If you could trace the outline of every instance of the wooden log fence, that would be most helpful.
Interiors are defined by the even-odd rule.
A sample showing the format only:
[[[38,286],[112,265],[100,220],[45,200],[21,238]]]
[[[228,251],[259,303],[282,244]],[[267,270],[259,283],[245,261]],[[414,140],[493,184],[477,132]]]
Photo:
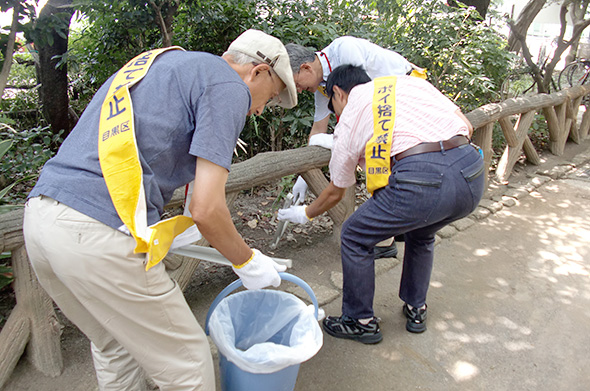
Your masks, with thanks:
[[[63,368],[60,340],[61,328],[55,313],[52,301],[39,284],[31,267],[25,250],[22,229],[23,210],[0,215],[0,250],[12,252],[12,263],[15,279],[13,285],[17,302],[0,334],[0,390],[6,382],[24,352],[36,369],[51,377],[59,376]],[[587,138],[590,130],[590,110],[586,110],[578,127],[577,117],[582,98],[590,93],[590,86],[578,86],[552,94],[541,94],[488,104],[466,114],[475,129],[473,141],[483,149],[485,165],[488,179],[492,158],[492,141],[494,124],[498,122],[506,140],[506,146],[495,172],[495,179],[506,182],[516,162],[523,152],[530,164],[540,164],[540,159],[527,134],[536,114],[543,114],[548,125],[551,154],[562,155],[568,138],[577,144]],[[331,152],[315,145],[292,150],[262,153],[246,161],[232,165],[226,188],[226,201],[230,207],[240,192],[294,174],[302,175],[313,193],[318,195],[328,182],[321,170],[329,161]],[[165,261],[171,276],[177,280],[183,290],[187,287],[200,261],[171,254]],[[354,192],[349,190],[343,201],[328,213],[338,228],[354,209]],[[178,205],[183,199],[180,190],[170,205]],[[197,244],[208,245],[204,239]]]

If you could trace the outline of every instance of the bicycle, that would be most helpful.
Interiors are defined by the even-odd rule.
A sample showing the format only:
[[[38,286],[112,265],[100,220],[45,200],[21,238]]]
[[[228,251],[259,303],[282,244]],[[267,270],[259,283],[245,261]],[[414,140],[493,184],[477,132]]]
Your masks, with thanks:
[[[519,97],[524,95],[537,93],[537,81],[530,66],[521,66],[510,73],[503,82],[500,88],[500,96],[502,100]],[[544,49],[541,49],[539,56],[538,67],[542,76],[546,71],[546,66],[549,56],[546,56]],[[552,74],[551,82],[549,86],[549,91],[558,91],[558,85],[555,81]]]
[[[590,60],[580,59],[569,64],[560,72],[558,80],[558,85],[560,90],[563,89],[581,85],[586,84],[590,81]]]

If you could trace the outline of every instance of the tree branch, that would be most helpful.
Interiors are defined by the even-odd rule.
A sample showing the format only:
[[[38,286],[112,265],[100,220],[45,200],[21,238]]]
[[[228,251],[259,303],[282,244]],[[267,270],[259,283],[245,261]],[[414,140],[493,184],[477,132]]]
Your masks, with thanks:
[[[154,0],[149,0],[149,4],[155,13],[156,22],[161,32],[163,41],[163,47],[168,47],[172,45],[172,32],[171,25],[173,21],[173,18],[179,6],[179,0],[173,0],[171,5],[169,1],[164,2],[170,4],[164,17],[162,10],[164,4],[158,6]]]
[[[517,29],[513,21],[509,21],[508,23],[511,29],[511,34],[520,42],[522,50],[523,56],[527,64],[531,69],[532,76],[533,76],[537,84],[538,92],[541,93],[547,93],[543,85],[543,78],[540,70],[536,63],[532,60],[532,56],[528,47],[526,43],[526,39]]]
[[[18,21],[20,13],[21,7],[21,3],[17,2],[13,10],[13,16],[11,25],[11,29],[8,37],[8,41],[6,47],[6,51],[4,61],[0,75],[0,102],[1,102],[3,93],[7,83],[9,74],[11,69],[14,50],[16,38],[16,34],[18,27]]]

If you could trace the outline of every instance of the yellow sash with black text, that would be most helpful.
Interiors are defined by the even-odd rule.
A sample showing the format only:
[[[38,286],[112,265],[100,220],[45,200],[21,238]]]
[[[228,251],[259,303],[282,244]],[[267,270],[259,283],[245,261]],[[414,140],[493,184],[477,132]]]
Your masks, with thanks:
[[[367,143],[365,147],[366,177],[367,189],[372,196],[374,191],[388,184],[391,166],[391,153],[392,137],[395,121],[395,92],[397,77],[393,76],[388,76],[374,79],[374,90],[372,106],[374,127],[372,136]]]
[[[166,255],[175,237],[195,224],[189,216],[177,216],[159,222],[149,227],[147,223],[147,215],[146,198],[141,167],[135,134],[133,108],[129,89],[146,75],[155,58],[160,54],[169,50],[185,50],[176,46],[148,51],[135,57],[119,70],[111,84],[101,108],[99,125],[98,148],[100,165],[108,190],[117,213],[136,241],[135,253],[146,253],[146,271],[158,264]]]

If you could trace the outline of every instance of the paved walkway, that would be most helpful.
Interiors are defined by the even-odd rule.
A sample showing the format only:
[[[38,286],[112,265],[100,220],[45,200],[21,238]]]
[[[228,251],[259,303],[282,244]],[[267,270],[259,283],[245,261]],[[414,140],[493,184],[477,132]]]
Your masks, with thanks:
[[[565,165],[528,179],[525,187],[507,189],[505,196],[493,197],[499,201],[484,202],[485,208],[475,213],[479,217],[488,216],[468,227],[469,222],[459,222],[460,231],[449,229],[445,233],[453,237],[441,240],[435,251],[435,266],[428,298],[429,310],[428,329],[422,336],[405,332],[405,320],[401,313],[401,302],[397,297],[401,267],[392,267],[377,276],[376,314],[382,318],[383,342],[373,347],[325,336],[323,349],[310,361],[302,365],[296,390],[549,390],[590,391],[590,277],[590,153],[584,153],[575,159],[576,167]],[[337,299],[325,306],[327,314],[340,314],[341,301]]]
[[[590,139],[580,145],[569,145],[563,157],[549,157],[541,167],[524,169],[512,178],[510,186],[493,186],[478,210],[470,217],[443,230],[435,251],[435,264],[428,300],[429,309],[428,330],[422,335],[406,333],[398,293],[401,265],[397,259],[379,260],[375,312],[382,319],[381,326],[384,339],[379,345],[367,345],[325,336],[323,347],[316,356],[301,365],[295,391],[385,390],[483,390],[590,391],[590,359],[588,351],[590,342]],[[54,379],[43,377],[22,359],[4,390],[87,391],[96,387],[88,345],[75,329],[68,327],[63,339],[65,367],[63,375]],[[321,244],[290,254],[296,263],[291,272],[303,278],[313,287],[327,315],[340,315],[340,292],[341,280],[338,242],[327,240]],[[187,298],[202,325],[213,297],[234,277],[221,273],[220,280],[191,289]],[[299,294],[288,282],[281,287]]]

